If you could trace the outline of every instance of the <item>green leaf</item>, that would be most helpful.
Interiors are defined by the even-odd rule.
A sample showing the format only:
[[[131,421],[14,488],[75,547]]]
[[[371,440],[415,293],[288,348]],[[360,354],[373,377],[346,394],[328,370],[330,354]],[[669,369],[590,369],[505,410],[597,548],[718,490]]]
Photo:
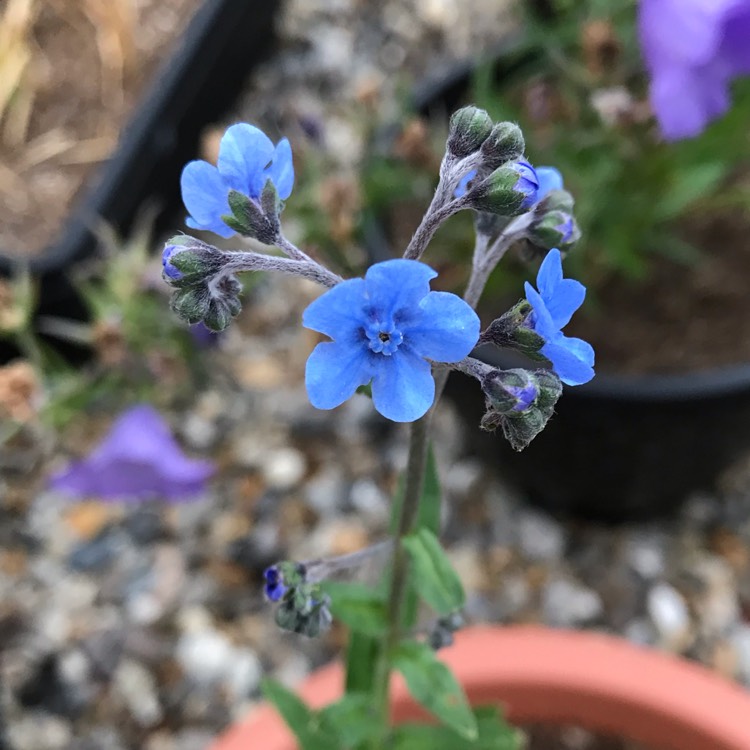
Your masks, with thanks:
[[[439,661],[431,648],[424,644],[415,642],[406,642],[399,645],[394,653],[393,662],[396,669],[403,675],[410,693],[415,699],[442,722],[451,728],[463,738],[473,740],[478,736],[477,722],[461,687],[445,664]]]
[[[446,727],[412,724],[400,725],[394,732],[393,750],[522,750],[523,736],[521,732],[507,724],[494,706],[475,710],[478,732],[476,740],[467,740]]]
[[[371,695],[359,693],[347,693],[341,700],[328,706],[319,713],[323,725],[335,732],[339,739],[341,747],[348,749],[355,747],[364,741],[376,735],[379,730],[380,725],[378,717],[375,711]]]
[[[446,555],[439,541],[431,530],[422,528],[402,540],[411,559],[413,579],[418,595],[439,614],[445,615],[461,608],[466,600],[461,582]]]
[[[265,698],[276,707],[284,720],[298,739],[303,750],[338,750],[339,744],[336,735],[332,730],[323,726],[320,717],[314,712],[295,694],[276,681],[267,678],[262,684],[262,691]]]
[[[382,639],[352,631],[349,637],[346,659],[346,692],[370,692],[373,688],[376,665],[378,661],[381,647]]]
[[[351,630],[371,636],[381,636],[387,628],[386,604],[382,593],[374,589],[360,584],[326,581],[321,584],[323,589],[331,598],[330,610],[334,617],[345,623]]]

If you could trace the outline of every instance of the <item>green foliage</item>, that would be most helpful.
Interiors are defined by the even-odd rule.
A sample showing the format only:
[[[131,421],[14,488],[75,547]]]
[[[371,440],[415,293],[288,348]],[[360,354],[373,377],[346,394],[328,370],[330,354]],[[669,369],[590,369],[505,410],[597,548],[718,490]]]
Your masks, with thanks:
[[[333,730],[337,734],[341,748],[353,748],[377,734],[379,723],[378,718],[373,709],[372,699],[368,694],[348,691],[346,695],[336,703],[331,704],[320,712],[322,723]]]
[[[381,636],[385,631],[387,625],[386,608],[385,600],[381,590],[365,586],[360,584],[325,581],[320,585],[331,598],[330,610],[335,618],[340,620],[356,632],[371,636]]]
[[[399,645],[394,654],[393,662],[395,667],[402,675],[412,696],[443,723],[452,729],[463,738],[473,741],[478,735],[477,720],[472,712],[467,699],[461,687],[447,666],[437,659],[435,652],[427,645],[415,642],[404,642]]]
[[[408,724],[398,727],[394,733],[393,750],[520,750],[523,746],[523,737],[521,732],[506,723],[495,707],[475,709],[474,713],[477,723],[477,739],[469,740],[457,733],[440,726],[417,724]]]
[[[295,694],[274,680],[266,679],[261,686],[265,698],[275,706],[289,727],[297,737],[303,750],[334,750],[341,747],[338,741],[335,731],[323,722],[320,715],[312,710]]]
[[[421,528],[412,534],[404,538],[402,542],[406,548],[411,559],[413,580],[421,598],[431,606],[438,614],[446,615],[464,606],[465,594],[460,580],[451,565],[439,541],[433,532],[426,528]]]

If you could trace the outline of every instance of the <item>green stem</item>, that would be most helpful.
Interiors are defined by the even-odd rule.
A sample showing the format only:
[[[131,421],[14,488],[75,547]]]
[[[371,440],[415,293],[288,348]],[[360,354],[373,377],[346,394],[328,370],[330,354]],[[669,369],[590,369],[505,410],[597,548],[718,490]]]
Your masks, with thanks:
[[[377,662],[373,684],[373,697],[377,713],[381,720],[381,734],[373,738],[372,750],[382,750],[386,745],[390,725],[389,712],[389,687],[394,652],[398,645],[402,634],[402,614],[408,580],[409,560],[401,541],[412,531],[418,514],[426,470],[429,433],[433,415],[445,387],[450,371],[446,367],[435,374],[435,397],[431,409],[421,418],[413,423],[411,429],[404,494],[400,510],[391,559],[389,589],[387,608],[388,628],[383,640]],[[476,259],[464,298],[471,307],[475,308],[486,283],[489,272],[486,265],[479,260],[487,248],[486,238],[477,238]],[[500,258],[505,251],[507,246],[499,254]]]

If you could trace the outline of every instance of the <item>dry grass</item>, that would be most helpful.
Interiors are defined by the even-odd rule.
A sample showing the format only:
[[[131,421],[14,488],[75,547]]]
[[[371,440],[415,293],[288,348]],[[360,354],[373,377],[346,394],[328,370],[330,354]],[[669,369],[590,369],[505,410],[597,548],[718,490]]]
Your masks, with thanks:
[[[78,28],[82,34],[95,34],[99,59],[102,101],[119,108],[123,103],[125,81],[138,64],[135,37],[137,14],[134,0],[7,0],[0,16],[0,136],[5,145],[15,148],[25,144],[38,90],[44,79],[42,72],[48,63],[34,38],[35,24],[43,7],[51,9],[62,23]],[[75,152],[66,163],[80,163],[101,158],[102,145],[97,138],[86,144],[70,144],[59,139],[53,131],[43,136],[50,143],[51,155],[67,153],[75,146]],[[30,156],[24,154],[21,161],[25,164],[39,164],[39,151]]]
[[[34,51],[33,28],[39,7],[37,0],[8,0],[0,18],[0,120],[3,124],[2,139],[13,147],[24,140],[33,107],[35,91],[32,60]]]

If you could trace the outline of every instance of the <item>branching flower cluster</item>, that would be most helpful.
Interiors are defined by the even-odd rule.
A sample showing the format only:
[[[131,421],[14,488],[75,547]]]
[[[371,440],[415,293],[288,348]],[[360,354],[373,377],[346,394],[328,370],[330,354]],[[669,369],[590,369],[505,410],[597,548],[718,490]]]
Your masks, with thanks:
[[[422,492],[436,477],[427,482],[429,418],[452,369],[478,380],[487,408],[480,427],[500,431],[516,450],[522,450],[545,428],[565,385],[580,385],[594,377],[594,351],[589,344],[561,332],[586,296],[583,284],[563,277],[562,260],[580,235],[573,213],[573,200],[556,168],[531,166],[520,129],[511,122],[493,123],[485,111],[467,106],[453,116],[433,200],[401,257],[371,265],[363,277],[345,280],[289,241],[282,231],[280,217],[294,181],[291,150],[286,139],[275,145],[257,128],[244,124],[231,126],[222,139],[217,166],[193,161],[183,171],[182,189],[190,226],[229,237],[236,233],[278,250],[261,252],[223,250],[189,235],[174,236],[163,250],[163,279],[173,287],[172,308],[185,321],[222,331],[240,311],[241,286],[236,274],[245,271],[275,271],[311,279],[326,289],[303,313],[302,324],[328,338],[315,346],[306,362],[305,383],[312,406],[333,410],[362,390],[371,395],[374,408],[388,420],[413,424],[402,498],[394,507],[395,538],[347,556],[304,563],[284,560],[264,571],[264,596],[276,606],[275,622],[284,629],[313,638],[329,627],[335,615],[353,630],[349,653],[361,676],[343,714],[360,712],[346,725],[367,728],[361,739],[373,747],[389,747],[388,696],[390,670],[399,669],[415,697],[451,728],[456,741],[481,739],[479,725],[455,680],[433,652],[452,642],[454,632],[462,626],[463,588],[439,544],[439,493]],[[463,297],[429,288],[437,273],[421,260],[440,224],[463,209],[474,212],[476,239],[470,278]],[[526,297],[483,329],[475,309],[489,277],[510,247],[520,244],[527,258],[543,258],[535,286],[526,284]],[[267,695],[279,705],[294,703],[300,710],[287,715],[304,748],[362,746],[340,728],[326,709],[316,716],[277,685]],[[330,579],[384,552],[389,553],[388,585],[372,588]],[[537,363],[536,369],[499,369],[470,356],[478,344],[517,350]],[[489,730],[515,744],[516,735],[494,714]],[[428,626],[417,627],[415,613],[420,599],[435,615]]]

